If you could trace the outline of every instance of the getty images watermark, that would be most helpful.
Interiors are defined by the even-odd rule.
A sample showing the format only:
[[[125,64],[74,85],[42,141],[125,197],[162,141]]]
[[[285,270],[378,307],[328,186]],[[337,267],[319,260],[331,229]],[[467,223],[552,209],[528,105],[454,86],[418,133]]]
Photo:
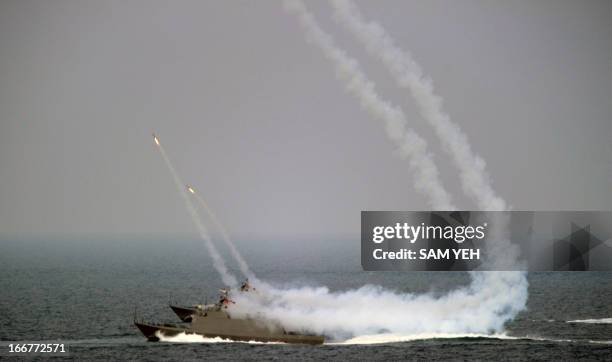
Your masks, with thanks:
[[[404,211],[363,211],[361,215],[361,259],[364,270],[442,271],[495,270],[564,271],[598,270],[612,270],[612,211],[500,211],[492,212],[470,211]],[[489,263],[491,259],[501,260],[511,257],[521,261],[517,263]],[[511,249],[513,255],[504,255]]]

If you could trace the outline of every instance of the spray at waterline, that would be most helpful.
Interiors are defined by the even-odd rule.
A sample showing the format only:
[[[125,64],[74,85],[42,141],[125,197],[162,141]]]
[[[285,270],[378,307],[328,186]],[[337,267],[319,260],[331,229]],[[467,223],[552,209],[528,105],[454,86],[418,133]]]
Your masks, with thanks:
[[[157,136],[153,133],[153,140],[163,159],[168,169],[172,176],[174,182],[187,208],[193,223],[201,237],[204,241],[208,251],[212,258],[214,267],[220,275],[223,283],[232,287],[238,285],[237,280],[228,270],[225,263],[212,242],[209,234],[205,227],[202,223],[199,215],[196,209],[193,205],[183,186],[184,184],[172,164]]]
[[[193,195],[199,204],[207,213],[212,221],[218,229],[221,234],[222,238],[229,249],[231,254],[238,264],[241,271],[245,277],[249,278],[256,283],[258,281],[254,273],[250,269],[247,263],[235,246],[231,239],[227,230],[220,221],[204,199],[191,185],[187,184],[186,188],[189,193]]]

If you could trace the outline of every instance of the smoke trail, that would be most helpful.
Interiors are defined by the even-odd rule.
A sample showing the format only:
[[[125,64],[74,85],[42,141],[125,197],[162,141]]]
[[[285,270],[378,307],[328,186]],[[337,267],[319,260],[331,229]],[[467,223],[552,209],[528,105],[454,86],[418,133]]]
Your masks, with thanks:
[[[197,211],[192,204],[184,188],[183,183],[168,157],[164,149],[155,135],[154,136],[154,140],[156,145],[159,150],[166,165],[172,176],[176,186],[184,201],[192,220],[205,244],[209,253],[213,259],[213,264],[215,268],[220,275],[224,284],[231,286],[237,286],[237,279],[229,272],[221,256],[213,244],[207,230],[202,223]]]
[[[191,186],[187,186],[187,190],[195,197],[198,202],[205,210],[215,225],[219,230],[225,243],[228,247],[232,255],[238,264],[240,269],[244,276],[251,279],[251,281],[256,283],[259,282],[254,273],[250,269],[247,263],[235,246],[230,237],[226,229],[209,206],[202,196]]]
[[[493,191],[490,178],[485,169],[485,162],[481,157],[473,153],[467,137],[457,124],[453,123],[442,107],[442,99],[434,93],[432,79],[424,77],[421,68],[412,58],[409,53],[400,49],[381,25],[373,22],[366,22],[358,8],[351,0],[331,0],[336,13],[336,19],[360,41],[371,55],[380,58],[400,87],[409,89],[420,110],[422,117],[432,125],[445,150],[450,154],[454,163],[459,170],[462,187],[465,193],[476,201],[479,208],[483,210],[507,210],[507,203]],[[512,270],[518,262],[519,249],[508,242],[507,228],[509,220],[503,215],[496,215],[495,229],[490,233],[497,239],[487,244],[488,254],[493,257],[487,263],[496,265],[498,269]]]
[[[490,178],[485,169],[485,163],[483,159],[473,153],[466,136],[461,130],[458,125],[452,122],[449,116],[442,108],[442,99],[434,93],[432,79],[424,77],[420,66],[414,61],[409,53],[400,49],[382,26],[374,22],[367,23],[364,19],[356,5],[350,0],[331,0],[336,12],[336,17],[365,47],[371,55],[380,59],[391,73],[400,87],[409,89],[420,110],[422,117],[433,126],[435,132],[459,169],[462,186],[465,193],[476,201],[481,210],[506,210],[507,206],[504,200],[497,196],[492,188]]]
[[[433,209],[440,210],[454,210],[450,196],[441,183],[437,168],[434,163],[431,154],[427,153],[427,142],[412,130],[406,127],[407,122],[402,110],[385,101],[376,93],[374,85],[363,73],[357,61],[335,46],[330,35],[323,31],[301,1],[285,1],[287,9],[296,15],[310,42],[323,51],[324,55],[335,65],[338,77],[346,83],[348,92],[358,99],[361,106],[374,118],[384,121],[387,135],[398,147],[400,155],[409,159],[409,164],[414,173],[415,188],[420,192],[426,195]]]
[[[279,289],[267,286],[264,293],[239,293],[235,298],[237,303],[231,306],[231,312],[241,316],[260,317],[280,323],[288,330],[320,333],[340,339],[361,335],[406,333],[410,334],[489,333],[502,331],[505,323],[525,307],[527,296],[527,283],[524,273],[472,273],[470,285],[452,291],[441,297],[428,294],[402,294],[374,286],[365,286],[356,290],[333,292],[324,287],[316,288],[310,287],[286,289]],[[396,142],[401,143],[405,121],[401,113],[384,102],[373,92],[373,86],[359,69],[356,62],[334,46],[330,36],[323,32],[300,0],[286,1],[289,11],[296,14],[310,41],[320,48],[328,58],[334,62],[342,78],[349,83],[349,91],[360,99],[362,106],[378,118],[385,120],[389,137]],[[426,192],[433,202],[439,196],[437,188]],[[416,163],[416,173],[423,171]],[[417,179],[417,184],[424,179],[421,174]],[[426,158],[432,166],[431,158]],[[257,315],[250,314],[257,310]]]

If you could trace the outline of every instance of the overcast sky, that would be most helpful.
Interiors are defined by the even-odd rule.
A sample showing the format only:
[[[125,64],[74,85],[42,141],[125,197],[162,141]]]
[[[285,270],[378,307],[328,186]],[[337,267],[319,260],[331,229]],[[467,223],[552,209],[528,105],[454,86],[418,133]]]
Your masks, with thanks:
[[[234,236],[281,237],[359,235],[360,210],[426,210],[426,200],[413,189],[407,163],[395,155],[380,123],[369,118],[335,78],[333,68],[317,49],[306,43],[295,18],[285,12],[279,1],[45,1],[1,0],[0,5],[0,235],[57,235],[196,234],[187,213],[149,134],[156,131],[179,172],[205,196]],[[496,190],[517,210],[612,210],[612,1],[359,1],[366,18],[379,21],[431,76],[450,116],[468,135],[473,147],[486,161]],[[426,123],[420,118],[410,96],[396,87],[382,65],[369,57],[356,41],[333,21],[331,6],[324,1],[307,2],[324,26],[350,54],[358,58],[383,95],[402,107],[415,130],[428,140],[445,183],[462,209],[475,209],[475,205],[461,194],[456,171]]]

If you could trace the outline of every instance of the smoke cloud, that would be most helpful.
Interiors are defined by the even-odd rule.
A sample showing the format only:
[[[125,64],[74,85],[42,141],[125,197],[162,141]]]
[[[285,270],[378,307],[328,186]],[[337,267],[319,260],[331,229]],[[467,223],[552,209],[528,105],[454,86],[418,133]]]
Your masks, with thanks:
[[[397,339],[399,335],[409,336],[421,334],[488,334],[501,332],[506,321],[514,317],[523,307],[526,301],[526,281],[519,273],[473,273],[471,285],[450,292],[442,297],[429,294],[401,293],[370,285],[353,290],[334,292],[325,287],[306,287],[289,289],[261,288],[261,292],[235,293],[236,304],[230,307],[231,314],[244,317],[261,317],[283,325],[286,330],[302,332],[313,332],[323,334],[340,341],[357,336],[388,334]]]

